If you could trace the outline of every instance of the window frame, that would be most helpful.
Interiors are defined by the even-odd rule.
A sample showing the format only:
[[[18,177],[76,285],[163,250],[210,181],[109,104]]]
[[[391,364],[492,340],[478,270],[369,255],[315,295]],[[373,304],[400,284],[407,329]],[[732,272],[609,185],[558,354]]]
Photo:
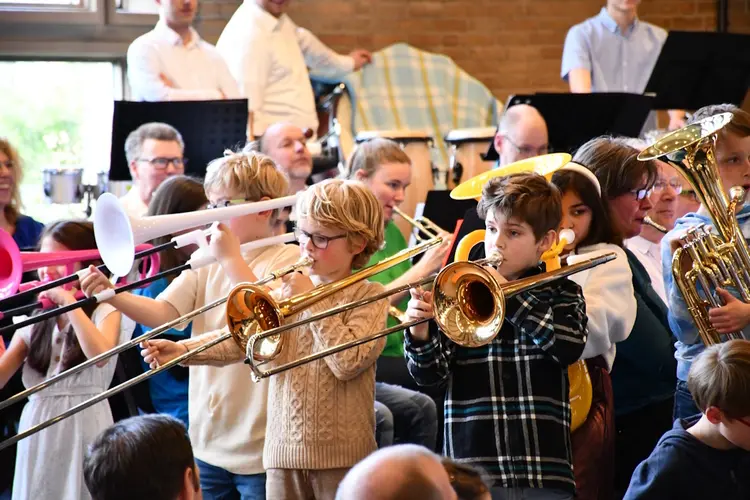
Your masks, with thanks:
[[[0,11],[1,17],[0,26],[16,24],[45,26],[50,24],[79,26],[83,28],[95,26],[99,27],[114,26],[153,26],[158,19],[158,14],[131,13],[121,9],[118,9],[114,0],[88,0],[88,5],[84,7],[59,6],[38,4],[23,5],[19,4],[0,4]],[[33,38],[34,28],[32,28],[31,34]],[[81,29],[80,33],[84,33],[85,29]],[[39,31],[44,28],[35,28]]]

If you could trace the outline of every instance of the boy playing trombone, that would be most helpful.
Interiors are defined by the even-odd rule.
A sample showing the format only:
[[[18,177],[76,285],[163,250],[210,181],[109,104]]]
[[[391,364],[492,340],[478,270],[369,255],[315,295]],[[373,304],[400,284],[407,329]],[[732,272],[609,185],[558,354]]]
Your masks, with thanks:
[[[241,494],[243,499],[265,499],[265,478],[262,455],[266,424],[267,383],[247,384],[248,369],[239,363],[228,367],[190,366],[189,415],[189,434],[200,470],[201,485],[205,496],[210,498]],[[218,262],[200,269],[182,272],[155,300],[122,292],[108,302],[139,323],[153,327],[169,322],[228,294],[236,282],[238,272],[254,281],[299,259],[299,249],[292,245],[275,245],[253,250],[243,255],[232,253],[230,260],[226,250],[228,246],[272,236],[274,223],[278,210],[235,217],[228,222],[229,232],[221,225],[214,231],[210,248]],[[284,197],[287,192],[287,180],[276,168],[274,162],[263,155],[254,153],[236,153],[215,160],[208,166],[204,184],[207,197],[213,207]],[[157,339],[148,341],[143,353],[153,368],[211,340],[226,324],[224,307],[217,307],[193,319],[192,338],[178,343]],[[105,276],[98,271],[82,280],[82,287],[89,296],[109,286]],[[191,359],[188,365],[205,364],[204,352]],[[224,265],[229,259],[233,266]]]
[[[474,348],[461,347],[440,333],[432,322],[411,328],[404,339],[409,371],[421,386],[448,382],[445,406],[445,454],[458,461],[483,468],[494,483],[492,490],[493,498],[513,498],[517,492],[528,498],[572,498],[575,492],[570,439],[571,414],[567,368],[581,356],[586,340],[585,304],[580,287],[568,279],[559,280],[513,296],[504,303],[505,320],[499,333],[490,344]],[[544,271],[539,259],[555,242],[562,215],[560,193],[539,174],[522,173],[492,179],[484,188],[477,212],[486,222],[485,255],[499,254],[502,260],[495,274],[499,283],[533,276]],[[413,291],[407,311],[410,320],[432,317],[432,293]]]

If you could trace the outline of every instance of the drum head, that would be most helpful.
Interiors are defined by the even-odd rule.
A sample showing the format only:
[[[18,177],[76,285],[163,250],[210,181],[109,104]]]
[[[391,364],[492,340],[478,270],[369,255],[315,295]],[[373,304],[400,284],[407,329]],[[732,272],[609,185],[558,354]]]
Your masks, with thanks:
[[[402,129],[393,129],[389,130],[372,130],[359,132],[354,140],[358,143],[365,142],[377,138],[384,138],[404,143],[415,142],[428,142],[433,140],[433,136],[425,131],[418,131]]]
[[[451,130],[444,138],[445,142],[449,144],[456,144],[456,145],[467,142],[481,142],[492,141],[496,133],[496,127],[482,127],[480,128],[471,128]]]

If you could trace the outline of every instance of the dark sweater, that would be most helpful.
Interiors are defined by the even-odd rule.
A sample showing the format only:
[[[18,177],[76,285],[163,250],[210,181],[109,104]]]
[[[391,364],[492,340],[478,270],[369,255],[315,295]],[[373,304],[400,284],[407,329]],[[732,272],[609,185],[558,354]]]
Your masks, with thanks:
[[[636,321],[628,338],[617,344],[616,357],[611,374],[614,393],[615,409],[616,415],[623,415],[640,409],[654,403],[665,401],[674,394],[676,379],[676,361],[674,357],[674,339],[668,324],[666,306],[653,289],[647,272],[632,252],[625,249],[633,277],[633,283],[637,307]]]
[[[703,443],[687,432],[687,429],[700,419],[700,415],[690,419],[675,421],[673,429],[664,434],[650,456],[638,466],[633,475],[624,499],[629,500],[666,500],[673,499],[677,500],[700,499],[743,500],[750,498],[750,452],[738,449],[728,450],[715,449]]]

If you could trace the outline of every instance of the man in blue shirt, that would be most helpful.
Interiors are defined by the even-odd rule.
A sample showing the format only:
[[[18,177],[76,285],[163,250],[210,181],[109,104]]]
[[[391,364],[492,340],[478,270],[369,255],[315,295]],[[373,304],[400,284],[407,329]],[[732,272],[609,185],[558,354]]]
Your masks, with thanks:
[[[641,0],[608,0],[598,15],[572,27],[567,34],[562,59],[561,77],[568,82],[571,92],[577,93],[600,92],[616,92],[643,93],[667,36],[666,30],[638,19],[636,9]],[[670,110],[669,130],[683,127],[686,114],[681,110]],[[656,129],[656,120],[652,112],[643,130]]]

